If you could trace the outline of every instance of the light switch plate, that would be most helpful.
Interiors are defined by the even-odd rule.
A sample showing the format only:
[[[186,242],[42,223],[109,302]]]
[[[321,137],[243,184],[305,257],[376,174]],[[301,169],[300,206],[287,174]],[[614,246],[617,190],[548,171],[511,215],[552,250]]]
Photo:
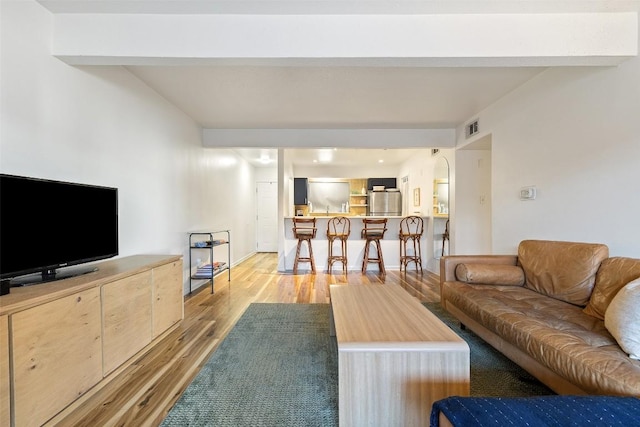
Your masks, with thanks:
[[[535,200],[537,191],[535,187],[533,186],[530,186],[526,187],[522,187],[520,191],[520,200]]]

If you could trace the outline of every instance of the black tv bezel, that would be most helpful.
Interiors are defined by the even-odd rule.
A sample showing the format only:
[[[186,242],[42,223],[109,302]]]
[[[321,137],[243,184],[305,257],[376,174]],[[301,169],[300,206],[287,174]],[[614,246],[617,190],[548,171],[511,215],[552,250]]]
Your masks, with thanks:
[[[0,271],[0,279],[4,282],[9,281],[11,287],[22,286],[53,281],[91,272],[96,271],[96,267],[77,268],[79,266],[101,260],[112,258],[119,255],[119,193],[117,187],[113,187],[50,179],[0,173],[0,179],[5,178],[10,178],[47,183],[108,190],[113,190],[115,193],[115,241],[116,251],[113,253],[106,253],[101,255],[82,258],[20,270],[8,272]],[[63,272],[57,270],[75,266],[76,269],[70,269]]]

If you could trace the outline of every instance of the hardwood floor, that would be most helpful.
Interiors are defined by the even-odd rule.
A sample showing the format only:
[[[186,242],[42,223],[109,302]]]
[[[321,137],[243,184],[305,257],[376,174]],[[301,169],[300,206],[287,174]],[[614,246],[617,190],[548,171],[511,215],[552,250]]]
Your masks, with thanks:
[[[362,285],[384,284],[401,286],[421,301],[439,301],[439,276],[425,271],[422,276],[410,268],[408,274],[388,270],[383,280],[377,273],[350,272],[346,275],[320,272],[314,275],[300,269],[298,275],[277,273],[277,253],[260,253],[232,268],[230,283],[225,272],[215,279],[215,294],[210,294],[210,286],[204,286],[185,297],[185,318],[177,328],[171,332],[156,346],[142,356],[101,389],[87,392],[88,398],[68,408],[47,425],[74,426],[158,426],[180,395],[250,304],[255,302],[270,303],[329,303],[329,284]]]

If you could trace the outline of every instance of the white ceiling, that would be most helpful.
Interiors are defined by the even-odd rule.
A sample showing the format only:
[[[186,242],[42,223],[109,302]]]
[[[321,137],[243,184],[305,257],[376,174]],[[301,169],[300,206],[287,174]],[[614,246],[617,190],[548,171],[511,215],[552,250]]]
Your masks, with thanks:
[[[130,71],[206,128],[312,128],[451,128],[455,127],[542,71],[542,68],[436,68],[418,67],[236,66],[128,66]]]
[[[384,65],[322,64],[282,60],[276,61],[219,62],[214,65],[128,65],[127,69],[205,128],[232,129],[430,129],[454,128],[546,69],[542,67],[438,67],[416,66],[391,62]],[[206,0],[40,0],[41,4],[55,13],[236,14],[347,14],[520,13],[607,12],[637,10],[639,1],[568,0],[564,1],[518,0],[448,0],[409,1],[359,0],[238,0],[228,1]],[[358,160],[373,161],[380,155],[378,151],[363,151],[341,150],[336,155],[344,164],[352,164]],[[295,162],[311,162],[318,155],[317,151],[299,149],[293,157]],[[237,151],[255,165],[262,165],[255,160],[265,153],[264,148]],[[388,160],[414,155],[414,150],[402,150],[395,156],[385,153]],[[268,150],[269,157],[275,158],[275,150]]]

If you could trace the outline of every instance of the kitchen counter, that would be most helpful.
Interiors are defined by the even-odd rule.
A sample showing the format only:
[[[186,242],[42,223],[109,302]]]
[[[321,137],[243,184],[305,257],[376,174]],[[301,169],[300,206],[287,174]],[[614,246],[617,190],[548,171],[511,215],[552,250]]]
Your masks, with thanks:
[[[404,218],[404,216],[385,216],[363,215],[354,215],[343,213],[331,213],[325,214],[317,213],[313,215],[298,216],[298,217],[309,218],[324,219],[341,216],[344,216],[352,220],[354,218],[358,219],[367,218],[375,219],[380,218],[386,218],[391,219]],[[291,219],[295,217],[289,216],[284,219]],[[429,218],[425,216],[424,218]]]
[[[401,219],[405,216],[351,216],[336,214],[334,215],[321,215],[305,216],[304,218],[316,217],[317,235],[312,241],[316,271],[326,271],[327,267],[328,243],[326,235],[328,220],[336,216],[345,216],[350,219],[351,230],[347,245],[348,271],[361,271],[365,241],[361,236],[363,225],[362,219],[371,219],[388,218],[387,230],[381,244],[385,266],[389,270],[400,270],[399,227]],[[292,271],[296,253],[297,241],[293,234],[293,217],[284,217],[284,252],[285,270]],[[427,233],[429,220],[429,216],[422,216],[424,223],[424,231],[421,241],[421,245],[423,260],[423,270],[426,265],[427,247]],[[300,263],[298,271],[310,271],[310,263]],[[338,274],[343,267],[340,263],[335,263],[332,270]],[[377,271],[377,265],[369,264],[367,270]],[[306,254],[306,245],[303,246],[302,252]],[[409,264],[409,270],[413,269],[415,265]],[[337,242],[334,251],[338,248]]]

